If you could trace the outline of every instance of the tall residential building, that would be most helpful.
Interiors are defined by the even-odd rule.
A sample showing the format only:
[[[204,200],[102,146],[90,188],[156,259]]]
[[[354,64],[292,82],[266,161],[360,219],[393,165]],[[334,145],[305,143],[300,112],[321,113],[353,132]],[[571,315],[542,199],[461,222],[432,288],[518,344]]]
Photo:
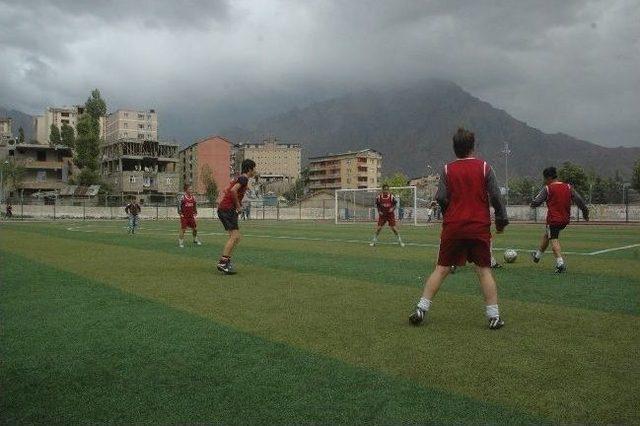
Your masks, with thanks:
[[[336,154],[330,154],[325,156],[309,158],[310,162],[309,166],[310,172],[310,184],[309,188],[311,191],[344,189],[355,188],[376,188],[381,178],[382,154],[372,149],[366,149],[361,151]]]
[[[301,171],[301,148],[299,144],[288,144],[278,143],[277,138],[262,141],[264,143],[254,144],[249,143],[243,144],[236,144],[234,151],[234,171],[238,174],[241,170],[241,164],[244,159],[251,159],[256,162],[256,168],[259,174],[260,178],[263,182],[282,181],[292,182],[299,179]]]
[[[84,112],[84,106],[78,105],[70,107],[50,107],[46,109],[44,115],[34,117],[34,130],[36,139],[39,144],[50,144],[49,138],[52,124],[57,126],[60,130],[63,124],[69,125],[76,130],[78,120]],[[100,137],[105,140],[105,117],[101,117],[99,121],[100,127]]]
[[[12,138],[12,120],[13,119],[9,118],[0,117],[0,142],[4,142],[7,140]]]
[[[228,185],[233,170],[231,161],[232,153],[232,143],[220,136],[210,136],[196,142],[180,151],[179,156],[181,171],[181,179],[183,183],[189,183],[196,194],[205,194],[205,186],[203,180],[202,170],[207,167],[211,170],[215,181],[220,192]]]
[[[122,139],[134,139],[156,141],[158,140],[158,120],[157,113],[154,109],[144,110],[138,110],[120,109],[107,115],[106,122],[105,140],[111,142]]]
[[[41,144],[30,144],[24,143],[9,146],[8,151],[9,158],[13,159],[24,167],[25,171],[20,186],[20,188],[26,197],[35,192],[43,191],[45,192],[59,190],[67,184],[69,176],[73,169],[72,154],[71,149],[67,147],[59,145],[52,147]]]

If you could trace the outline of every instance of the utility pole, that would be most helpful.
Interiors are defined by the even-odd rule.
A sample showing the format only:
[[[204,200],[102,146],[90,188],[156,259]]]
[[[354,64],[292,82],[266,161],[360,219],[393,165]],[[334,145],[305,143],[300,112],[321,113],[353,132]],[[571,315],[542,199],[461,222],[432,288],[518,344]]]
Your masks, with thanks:
[[[508,173],[508,158],[511,153],[510,149],[509,148],[508,142],[504,141],[504,147],[502,151],[505,157],[505,193],[506,205],[509,205],[509,194]]]

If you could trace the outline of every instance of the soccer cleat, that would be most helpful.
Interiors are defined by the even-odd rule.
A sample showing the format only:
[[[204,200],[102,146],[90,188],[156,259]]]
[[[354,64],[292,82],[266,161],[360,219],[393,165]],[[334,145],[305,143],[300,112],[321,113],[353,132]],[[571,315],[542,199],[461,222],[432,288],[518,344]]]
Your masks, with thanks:
[[[377,244],[375,243],[377,242],[373,241],[370,243],[369,244],[370,247],[373,247]]]
[[[415,312],[410,315],[409,320],[411,324],[415,325],[419,325],[423,322],[425,317],[426,311],[423,310],[419,308],[416,308]]]
[[[227,275],[231,275],[236,273],[235,269],[234,269],[232,264],[229,262],[224,263],[220,261],[217,265],[218,272],[219,271]]]
[[[557,265],[556,264],[555,273],[559,273],[558,274],[566,272],[567,267],[566,266],[564,263],[563,264]]]
[[[179,248],[184,248],[184,243],[181,241],[179,241]]]
[[[203,245],[202,244],[200,240],[194,240],[194,244],[198,245],[199,246]]]
[[[495,330],[500,328],[504,326],[504,320],[503,320],[498,316],[494,317],[489,318],[489,329]]]
[[[491,269],[500,269],[504,267],[500,264],[500,263],[496,262],[490,265]]]
[[[450,266],[450,272],[451,274],[455,274],[457,270],[457,266],[453,265],[454,266]]]
[[[405,247],[405,243],[401,241],[400,240],[399,244],[401,247]]]
[[[534,263],[539,263],[541,258],[537,256],[536,257],[536,252],[534,251],[535,252],[531,252],[532,259]]]

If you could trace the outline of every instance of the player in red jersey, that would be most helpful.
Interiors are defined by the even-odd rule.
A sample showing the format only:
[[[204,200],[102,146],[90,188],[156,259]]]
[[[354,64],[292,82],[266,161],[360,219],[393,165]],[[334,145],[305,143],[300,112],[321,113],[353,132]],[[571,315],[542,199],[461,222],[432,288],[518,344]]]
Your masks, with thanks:
[[[453,137],[453,148],[458,159],[446,165],[441,175],[437,192],[435,197],[444,215],[438,261],[435,269],[426,281],[422,297],[419,301],[415,311],[410,317],[410,322],[416,325],[421,324],[430,308],[434,297],[448,274],[452,265],[461,266],[468,261],[476,264],[476,271],[485,301],[485,309],[490,329],[497,329],[505,325],[499,314],[497,289],[491,268],[491,258],[490,205],[494,207],[497,233],[501,233],[508,224],[506,209],[501,196],[494,171],[485,161],[473,157],[475,140],[474,134],[464,129],[459,129]]]
[[[184,248],[184,235],[187,228],[192,228],[193,242],[197,245],[201,245],[201,241],[197,238],[197,224],[196,220],[197,216],[197,205],[195,197],[193,195],[189,184],[185,184],[184,189],[185,193],[181,199],[178,206],[178,212],[180,216],[180,220],[179,247]]]
[[[532,258],[535,263],[538,263],[550,242],[556,261],[555,273],[562,273],[566,271],[566,265],[562,256],[559,238],[560,231],[566,228],[570,221],[571,207],[573,201],[581,210],[585,220],[589,221],[589,213],[588,208],[584,200],[575,190],[571,185],[560,181],[557,176],[557,172],[555,167],[548,167],[543,172],[543,176],[545,180],[545,185],[532,201],[531,207],[536,208],[546,201],[547,207],[546,231],[543,236],[538,250],[532,252]]]
[[[396,236],[401,247],[405,246],[396,228],[396,224],[395,211],[399,201],[390,193],[388,184],[384,184],[382,187],[382,191],[376,198],[376,206],[378,210],[378,218],[377,227],[374,236],[370,245],[372,247],[376,245],[378,236],[386,223],[388,223],[390,228]]]
[[[224,247],[222,255],[217,265],[217,269],[226,274],[231,274],[235,273],[231,260],[231,256],[234,249],[240,239],[240,235],[238,223],[238,217],[242,210],[242,201],[248,188],[249,179],[255,176],[256,172],[255,169],[256,165],[254,161],[246,158],[242,163],[241,168],[242,174],[230,182],[229,186],[225,189],[218,207],[218,216],[223,225],[225,230],[229,232],[229,238]]]

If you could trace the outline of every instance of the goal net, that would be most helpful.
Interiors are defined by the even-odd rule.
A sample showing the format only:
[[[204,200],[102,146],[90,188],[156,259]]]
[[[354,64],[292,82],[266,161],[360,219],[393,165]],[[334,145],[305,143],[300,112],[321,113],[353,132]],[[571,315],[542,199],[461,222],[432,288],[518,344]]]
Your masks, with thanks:
[[[378,210],[375,203],[377,195],[382,192],[381,188],[368,188],[364,189],[340,189],[335,191],[335,224],[363,222],[376,222],[378,218]],[[395,211],[396,220],[401,223],[417,225],[429,223],[434,217],[434,212],[431,208],[431,200],[424,199],[419,197],[415,186],[404,186],[400,187],[389,187],[390,191],[398,201]]]

